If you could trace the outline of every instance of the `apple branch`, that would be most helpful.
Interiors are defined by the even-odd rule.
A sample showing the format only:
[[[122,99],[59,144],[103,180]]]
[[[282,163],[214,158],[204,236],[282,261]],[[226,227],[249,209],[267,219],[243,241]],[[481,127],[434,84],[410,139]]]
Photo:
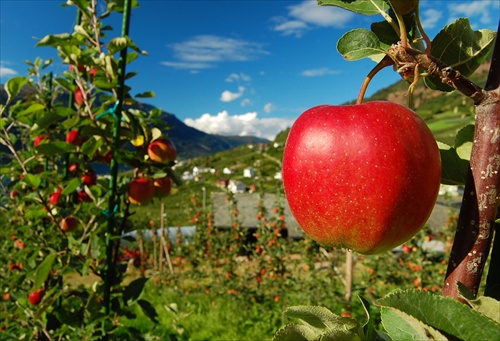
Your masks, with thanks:
[[[460,300],[456,283],[461,281],[473,294],[477,295],[485,264],[488,257],[491,245],[499,203],[500,183],[500,81],[499,73],[500,65],[500,43],[497,38],[495,45],[494,53],[486,86],[484,91],[479,91],[473,86],[459,77],[456,73],[446,71],[451,77],[451,81],[463,93],[470,94],[476,105],[476,117],[474,141],[471,154],[470,167],[468,174],[454,242],[442,294]],[[498,278],[498,264],[491,264],[489,277]],[[499,284],[489,282],[490,287]]]

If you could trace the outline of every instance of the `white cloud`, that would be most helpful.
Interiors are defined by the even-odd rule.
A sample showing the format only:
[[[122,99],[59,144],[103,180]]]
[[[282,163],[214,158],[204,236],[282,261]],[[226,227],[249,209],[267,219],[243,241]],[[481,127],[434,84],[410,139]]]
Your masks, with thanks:
[[[438,23],[442,16],[442,11],[437,10],[432,8],[424,10],[421,14],[421,20],[422,26],[425,30],[427,28],[432,28],[436,27],[437,23]]]
[[[345,10],[338,7],[328,6],[319,6],[316,1],[307,0],[295,5],[288,7],[288,17],[274,19],[278,22],[275,26],[274,29],[286,35],[292,35],[299,37],[307,30],[313,27],[331,27],[344,28],[349,21],[354,17],[354,13]]]
[[[228,90],[223,91],[220,98],[220,101],[225,102],[229,102],[233,101],[238,98],[242,96],[245,90],[245,88],[241,86],[240,86],[237,93],[234,93]]]
[[[301,37],[305,31],[309,29],[309,26],[304,22],[296,20],[287,20],[283,21],[283,19],[280,19],[281,23],[278,24],[273,28],[277,31],[282,33],[287,36],[292,35],[292,36]]]
[[[340,73],[340,71],[332,70],[328,68],[324,67],[324,68],[311,69],[305,70],[301,73],[302,76],[311,77],[321,76],[328,75],[336,75]]]
[[[225,81],[228,82],[249,82],[251,81],[251,77],[243,73],[232,73],[227,77]]]
[[[491,1],[484,1],[474,0],[476,1],[471,1],[449,4],[448,6],[450,18],[450,22],[454,21],[460,17],[468,17],[470,18],[479,17],[480,22],[483,24],[488,24],[492,22],[492,18],[491,14],[494,13],[498,14],[500,8],[500,4],[497,0]]]
[[[0,78],[9,77],[13,76],[18,74],[18,72],[13,69],[2,66],[0,66]]]
[[[170,67],[181,69],[202,69],[214,67],[216,63],[227,62],[243,62],[253,60],[263,55],[270,54],[263,48],[263,44],[237,39],[211,35],[200,35],[183,42],[171,44],[170,47],[173,50],[176,61],[167,61],[160,63]]]
[[[265,113],[270,113],[276,109],[276,106],[272,103],[269,103],[265,104],[265,105],[263,109]]]
[[[207,113],[196,119],[185,119],[184,123],[192,127],[210,134],[245,136],[255,136],[268,139],[273,140],[278,133],[284,130],[292,125],[294,120],[282,118],[259,118],[257,112],[250,112],[239,115],[230,115],[227,111],[223,111],[215,115]]]
[[[242,107],[244,106],[251,105],[252,103],[252,101],[250,99],[246,98],[241,101],[241,105]]]

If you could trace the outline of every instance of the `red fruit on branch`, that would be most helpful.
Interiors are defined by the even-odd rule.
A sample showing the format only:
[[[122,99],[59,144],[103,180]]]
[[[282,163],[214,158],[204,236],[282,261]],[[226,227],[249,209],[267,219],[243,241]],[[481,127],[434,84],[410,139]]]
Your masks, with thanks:
[[[59,189],[57,190],[51,194],[49,198],[49,202],[51,205],[55,205],[59,203],[62,191],[62,189]]]
[[[69,131],[66,136],[66,142],[73,145],[80,146],[84,143],[85,139],[84,138],[80,136],[79,132],[77,129],[73,129]]]
[[[36,290],[29,293],[28,295],[28,299],[31,305],[37,305],[42,301],[44,294],[45,296],[45,290],[42,288],[40,288]]]
[[[128,197],[129,201],[133,204],[141,205],[151,201],[155,194],[155,187],[152,181],[146,178],[140,177],[141,178],[136,178],[131,181],[129,185],[128,192]]]
[[[47,135],[39,135],[41,136],[37,136],[34,140],[34,147],[39,147],[39,146],[43,140],[45,140],[47,137]]]
[[[162,163],[171,162],[175,161],[177,155],[177,151],[173,143],[168,139],[159,139],[152,142],[148,145],[148,154],[151,160],[155,162]]]
[[[91,169],[90,169],[86,171],[82,178],[83,184],[88,186],[89,187],[96,185],[97,181],[97,177],[95,171]]]
[[[285,193],[292,212],[299,224],[310,237],[322,244],[347,248],[365,254],[379,253],[396,247],[416,234],[426,222],[434,206],[439,189],[441,174],[441,160],[436,141],[424,121],[412,111],[403,106],[389,102],[370,102],[359,105],[335,106],[324,105],[312,108],[303,113],[292,126],[285,146],[283,160],[283,177]]]
[[[65,232],[70,232],[74,230],[78,227],[79,223],[78,219],[72,216],[67,216],[61,220],[60,225],[61,230]]]
[[[161,178],[157,178],[153,181],[155,188],[155,193],[156,197],[164,197],[169,195],[171,191],[172,184],[172,180],[168,177],[165,177]]]
[[[85,97],[83,91],[78,87],[77,87],[74,93],[74,98],[75,102],[78,106],[82,106],[83,105],[85,101]]]

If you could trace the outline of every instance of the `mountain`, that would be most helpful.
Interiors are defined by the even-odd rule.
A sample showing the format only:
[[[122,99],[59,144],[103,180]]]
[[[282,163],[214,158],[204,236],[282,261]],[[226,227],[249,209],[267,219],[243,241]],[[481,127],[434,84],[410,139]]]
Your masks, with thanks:
[[[218,152],[234,148],[241,145],[252,144],[269,143],[269,140],[252,136],[228,136],[209,134],[188,126],[181,121],[173,114],[163,111],[160,116],[155,122],[164,132],[166,127],[170,128],[167,132],[169,137],[174,143],[177,149],[179,158],[184,159],[207,156]],[[3,85],[1,85],[0,92],[0,103],[4,105],[8,97]],[[156,107],[145,103],[138,103],[137,108],[148,112]],[[23,98],[30,92],[29,88],[25,87],[18,97]],[[68,96],[63,94],[61,101],[68,102]]]

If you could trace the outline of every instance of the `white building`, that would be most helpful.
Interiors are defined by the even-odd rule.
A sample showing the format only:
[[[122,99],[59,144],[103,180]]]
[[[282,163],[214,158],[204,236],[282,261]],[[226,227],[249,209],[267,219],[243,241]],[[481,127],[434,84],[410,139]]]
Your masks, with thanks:
[[[243,172],[243,176],[247,178],[252,178],[254,177],[256,172],[254,168],[252,167],[246,167]]]
[[[246,190],[246,185],[241,182],[242,181],[233,180],[229,180],[229,182],[227,188],[228,190],[234,194],[235,193],[244,193]]]

